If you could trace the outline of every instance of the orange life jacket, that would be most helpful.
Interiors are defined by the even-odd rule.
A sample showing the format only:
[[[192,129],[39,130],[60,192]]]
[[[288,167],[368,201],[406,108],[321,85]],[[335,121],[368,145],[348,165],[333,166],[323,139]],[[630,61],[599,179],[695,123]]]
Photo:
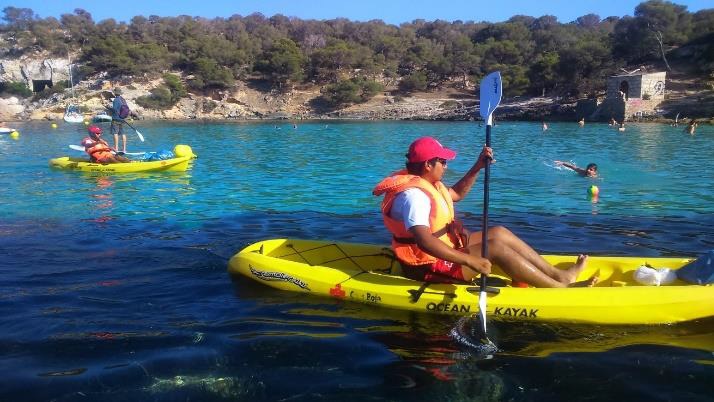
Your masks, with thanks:
[[[386,227],[392,234],[392,247],[397,258],[404,263],[410,265],[421,265],[434,263],[438,259],[426,253],[418,247],[412,234],[406,228],[404,223],[389,216],[394,200],[399,193],[411,188],[418,188],[429,197],[431,205],[429,221],[432,234],[451,247],[455,248],[463,246],[458,236],[452,229],[455,217],[453,203],[449,190],[442,182],[438,182],[433,185],[419,176],[408,174],[406,170],[401,170],[381,181],[373,190],[373,194],[377,196],[384,194],[381,209],[384,223]]]
[[[84,138],[81,143],[85,146],[85,150],[92,160],[103,161],[107,156],[111,156],[111,148],[102,142],[100,141],[94,140],[89,137]]]

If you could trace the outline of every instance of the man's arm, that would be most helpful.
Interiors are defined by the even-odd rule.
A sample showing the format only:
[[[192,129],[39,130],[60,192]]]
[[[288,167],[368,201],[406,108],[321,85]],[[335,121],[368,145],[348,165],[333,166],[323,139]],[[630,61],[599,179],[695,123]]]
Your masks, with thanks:
[[[484,146],[476,162],[459,181],[450,188],[450,192],[453,202],[457,202],[463,199],[469,193],[477,178],[479,171],[484,167],[485,167],[489,160],[493,160],[493,152],[491,148]]]
[[[587,174],[586,170],[579,167],[573,164],[568,162],[559,161],[555,160],[554,163],[559,166],[563,166],[576,172],[582,175],[586,175]]]

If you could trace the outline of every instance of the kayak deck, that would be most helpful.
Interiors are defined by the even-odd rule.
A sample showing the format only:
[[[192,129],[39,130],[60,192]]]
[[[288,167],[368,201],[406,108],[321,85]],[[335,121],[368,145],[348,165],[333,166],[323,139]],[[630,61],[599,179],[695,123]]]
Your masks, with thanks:
[[[291,239],[273,239],[250,244],[230,259],[228,269],[231,274],[242,275],[275,288],[332,297],[392,308],[432,313],[459,315],[478,313],[478,286],[464,284],[428,284],[401,277],[401,269],[389,246]],[[496,266],[490,278],[498,278],[498,293],[488,293],[487,315],[491,318],[513,320],[590,323],[603,324],[661,324],[689,321],[714,315],[714,286],[691,285],[679,280],[667,286],[644,286],[633,280],[633,272],[640,266],[646,264],[658,268],[678,269],[693,259],[687,258],[638,257],[605,257],[591,256],[578,281],[597,274],[600,280],[595,287],[567,288],[532,288],[511,287],[509,278]],[[567,269],[575,262],[576,256],[549,255],[543,257],[557,268]]]

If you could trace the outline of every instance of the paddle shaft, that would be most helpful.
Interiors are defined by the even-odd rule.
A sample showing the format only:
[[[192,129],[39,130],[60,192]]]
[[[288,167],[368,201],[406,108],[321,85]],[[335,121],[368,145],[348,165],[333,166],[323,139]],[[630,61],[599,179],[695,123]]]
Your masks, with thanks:
[[[69,148],[78,151],[86,152],[85,147],[77,145],[71,144],[70,143]],[[126,155],[143,155],[147,152],[126,152],[128,153],[123,153]],[[110,151],[114,154],[116,154],[115,150]]]
[[[482,223],[482,248],[481,253],[483,258],[488,258],[488,217],[489,195],[490,165],[490,159],[485,162],[484,183],[484,197]],[[486,291],[488,274],[482,273],[480,277],[479,310],[481,320],[482,338],[482,342],[487,343],[491,343],[487,334],[486,312],[487,306],[487,296]],[[490,148],[491,142],[491,117],[489,117],[486,128],[486,146]]]
[[[127,121],[122,119],[123,122],[125,123],[134,130],[141,141],[143,142],[144,140],[143,136],[132,124]]]
[[[487,160],[484,168],[484,189],[483,193],[484,197],[482,223],[482,258],[488,258],[488,244],[487,240],[488,236],[488,219],[489,197],[490,167],[490,160]],[[486,147],[490,147],[491,143],[491,124],[486,125]],[[483,274],[481,276],[481,289],[484,289],[486,285],[486,279],[487,275]]]

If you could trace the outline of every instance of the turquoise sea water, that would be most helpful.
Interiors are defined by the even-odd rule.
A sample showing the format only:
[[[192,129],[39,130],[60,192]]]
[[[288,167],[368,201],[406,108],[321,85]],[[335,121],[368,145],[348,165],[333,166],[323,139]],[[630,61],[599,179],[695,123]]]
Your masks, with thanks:
[[[136,124],[147,139],[143,144],[129,131],[129,151],[171,149],[177,143],[190,144],[198,157],[189,172],[103,176],[51,170],[46,163],[51,157],[82,154],[67,148],[84,137],[84,127],[62,123],[52,130],[47,122],[17,123],[19,139],[0,134],[0,368],[3,373],[0,400],[334,400],[474,400],[711,400],[714,322],[658,327],[604,327],[492,323],[501,352],[487,362],[466,355],[448,336],[452,319],[391,311],[276,291],[226,275],[226,261],[243,246],[261,239],[286,236],[366,242],[388,243],[371,189],[382,177],[403,166],[405,149],[417,136],[434,135],[459,154],[449,165],[445,181],[452,183],[472,164],[484,142],[484,128],[473,122],[336,122],[261,123],[141,122]],[[489,222],[508,226],[540,251],[621,255],[696,255],[714,247],[714,160],[711,156],[714,127],[701,126],[693,137],[667,125],[631,124],[621,133],[604,124],[553,123],[544,134],[536,123],[502,122],[493,128],[492,141],[497,163],[493,164]],[[481,181],[457,208],[469,227],[478,227],[482,205]],[[553,159],[599,164],[600,177],[592,180],[553,166]],[[589,199],[586,189],[594,184],[601,188],[598,200]],[[598,390],[585,398],[582,389]]]

